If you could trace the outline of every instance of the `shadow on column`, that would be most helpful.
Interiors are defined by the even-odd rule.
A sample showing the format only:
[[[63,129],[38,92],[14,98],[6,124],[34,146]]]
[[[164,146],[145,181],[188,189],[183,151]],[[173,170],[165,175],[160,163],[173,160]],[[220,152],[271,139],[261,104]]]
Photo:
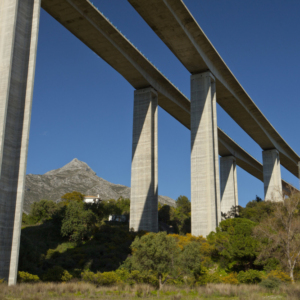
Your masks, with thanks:
[[[135,95],[134,114],[133,134],[132,157],[131,206],[130,213],[130,225],[135,230],[143,230],[156,232],[158,229],[158,211],[157,188],[157,99],[154,99],[153,91],[149,87],[149,98],[144,98],[142,96],[140,101],[145,101],[145,103],[139,103],[138,95]]]

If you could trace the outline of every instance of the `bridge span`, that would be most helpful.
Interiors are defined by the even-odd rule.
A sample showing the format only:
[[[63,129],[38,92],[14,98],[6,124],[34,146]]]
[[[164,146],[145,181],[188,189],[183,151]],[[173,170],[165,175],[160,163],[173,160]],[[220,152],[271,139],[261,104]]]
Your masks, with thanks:
[[[218,189],[218,173],[208,175],[215,179],[210,181],[210,185],[207,189],[200,188],[208,181],[199,175],[204,166],[207,170],[203,173],[207,174],[208,170],[212,170],[217,162],[214,157],[208,162],[201,158],[199,152],[203,153],[203,147],[200,141],[204,141],[209,144],[210,154],[215,145],[210,143],[215,139],[216,132],[210,131],[207,136],[205,129],[209,125],[215,127],[216,123],[214,113],[210,116],[211,110],[204,107],[215,97],[219,104],[231,117],[263,150],[263,174],[265,194],[265,199],[272,199],[279,202],[281,198],[281,179],[280,164],[297,177],[299,176],[299,164],[300,158],[279,134],[255,104],[232,73],[196,21],[182,0],[149,0],[145,1],[133,0],[128,0],[130,3],[191,74],[191,102],[194,108],[191,112],[192,127],[191,131],[193,147],[191,160],[192,170],[192,233],[204,233],[193,220],[198,218],[200,213],[205,219],[205,213],[201,208],[204,203],[201,195],[206,194],[210,199],[206,205],[211,205],[213,210],[218,214],[214,204],[218,195],[213,191]],[[200,109],[202,118],[206,118],[203,125],[200,121],[198,109]],[[206,217],[206,221],[214,220],[214,217]],[[208,96],[209,90],[213,90],[214,95]],[[193,177],[193,173],[198,174]]]
[[[235,77],[212,44],[192,15],[182,0],[152,0],[146,1],[132,0],[128,0],[129,2],[182,63],[191,74],[196,74],[210,70],[216,79],[217,96],[217,101],[220,105],[253,140],[264,150],[276,149],[280,154],[280,163],[293,174],[298,178],[298,164],[300,157],[296,153],[279,134],[262,113]]]

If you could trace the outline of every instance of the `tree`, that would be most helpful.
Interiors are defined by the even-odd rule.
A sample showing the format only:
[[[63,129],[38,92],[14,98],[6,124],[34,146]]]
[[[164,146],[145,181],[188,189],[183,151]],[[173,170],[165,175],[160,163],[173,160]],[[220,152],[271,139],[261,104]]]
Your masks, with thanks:
[[[130,199],[126,198],[125,200],[123,197],[120,197],[117,201],[116,206],[120,208],[122,214],[124,214],[129,215],[130,211]]]
[[[276,203],[271,201],[263,201],[258,197],[256,197],[256,199],[252,201],[248,202],[245,208],[239,207],[239,211],[238,213],[240,217],[249,219],[255,222],[259,222],[263,219],[267,217],[272,214],[275,208]]]
[[[206,274],[206,269],[204,265],[207,264],[207,249],[208,243],[203,237],[196,237],[189,235],[185,237],[175,235],[167,235],[164,231],[156,234],[152,232],[141,237],[137,237],[132,244],[131,247],[133,255],[125,261],[124,266],[125,267],[131,270],[137,270],[141,272],[154,272],[157,276],[159,284],[159,290],[161,290],[166,281],[171,278],[175,279],[184,275],[193,276],[195,281],[202,275]]]
[[[52,215],[53,215],[57,208],[57,206],[53,201],[49,200],[41,200],[37,202],[35,202],[32,204],[30,213],[28,217],[35,223],[42,221],[51,219]]]
[[[180,207],[175,209],[173,208],[171,209],[170,214],[171,223],[178,233],[182,234],[186,234],[191,232],[191,215],[190,211],[188,214],[183,213],[183,211]]]
[[[261,197],[256,196],[256,199],[251,201],[247,203],[246,207],[244,208],[240,206],[232,206],[229,212],[225,213],[221,213],[222,215],[222,219],[237,218],[245,218],[250,220],[254,222],[259,222],[266,217],[273,213],[276,203],[275,203],[271,201],[262,201]]]
[[[191,203],[187,197],[182,195],[178,197],[176,201],[176,208],[181,210],[182,213],[186,215],[189,215],[187,214],[191,213]]]
[[[179,196],[176,201],[176,207],[171,207],[168,205],[159,205],[158,210],[158,220],[165,223],[173,227],[174,232],[182,234],[190,233],[191,231],[191,204],[187,197],[183,196]]]
[[[129,259],[130,260],[131,268],[142,272],[147,271],[154,271],[157,275],[159,283],[159,289],[161,289],[166,280],[175,275],[176,271],[178,271],[178,262],[180,251],[180,249],[177,245],[175,238],[169,236],[164,232],[156,233],[150,233],[143,236],[141,238],[137,237],[132,244],[131,247],[133,254]],[[124,263],[128,265],[128,262]]]
[[[171,207],[168,205],[163,205],[158,211],[158,220],[161,222],[165,222],[163,223],[169,224],[170,222],[170,215]]]
[[[258,254],[258,250],[259,243],[252,235],[252,231],[256,224],[249,220],[241,218],[226,219],[220,223],[215,232],[211,232],[207,238],[211,245],[215,246],[215,257],[221,261],[226,268],[236,271],[247,270],[254,267],[254,263]]]
[[[74,201],[77,202],[83,202],[84,198],[84,194],[81,193],[76,191],[72,191],[74,192],[64,194],[61,198],[64,202],[68,204],[69,203]]]
[[[195,242],[200,246],[198,256],[201,257],[201,261],[206,268],[211,267],[212,263],[211,257],[212,251],[215,249],[209,243],[205,237],[199,236],[197,237],[192,235],[188,233],[188,234],[184,235],[172,234],[170,236],[174,237],[180,249],[182,250],[188,245]]]
[[[120,202],[121,200],[110,199],[110,200],[103,201],[101,202],[102,206],[100,205],[101,208],[105,217],[107,217],[110,215],[121,215],[123,211],[122,210],[122,203]]]
[[[179,196],[176,201],[176,208],[171,208],[170,211],[170,222],[168,223],[174,227],[175,231],[181,234],[191,233],[191,204],[189,200],[186,196]]]
[[[241,212],[244,208],[240,206],[235,206],[233,205],[230,210],[231,211],[229,211],[225,213],[226,212],[221,212],[222,221],[223,220],[224,220],[232,218],[236,218],[240,217],[240,210]]]
[[[62,221],[61,233],[63,237],[64,236],[69,237],[70,240],[77,242],[87,239],[91,236],[94,230],[95,224],[97,219],[94,213],[90,210],[85,208],[84,203],[75,202],[71,202],[66,209],[65,216]]]
[[[275,257],[281,262],[282,266],[288,269],[292,282],[294,282],[294,269],[299,260],[300,252],[300,220],[299,216],[300,194],[292,193],[289,198],[283,198],[281,202],[274,203],[275,209],[271,215],[262,219],[259,225],[254,230],[254,235],[262,241],[262,248],[257,260],[263,260],[269,257]]]
[[[185,245],[180,254],[179,260],[180,264],[181,273],[195,277],[194,278],[196,282],[200,276],[205,274],[206,270],[203,265],[206,259],[202,251],[202,244],[196,241],[193,241]]]

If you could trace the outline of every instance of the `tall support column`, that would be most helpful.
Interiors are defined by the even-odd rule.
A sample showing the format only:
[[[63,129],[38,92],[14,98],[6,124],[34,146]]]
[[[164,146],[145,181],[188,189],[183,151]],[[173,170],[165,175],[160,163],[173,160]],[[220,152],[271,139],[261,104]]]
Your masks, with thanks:
[[[225,157],[220,157],[220,175],[221,197],[221,212],[227,214],[231,210],[232,206],[238,206],[238,194],[237,185],[236,164],[236,160],[234,156],[229,156]]]
[[[191,76],[191,201],[192,211],[191,216],[192,234],[196,236],[207,236],[210,232],[215,230],[221,218],[220,207],[219,167],[218,146],[217,127],[216,104],[216,94],[215,79],[209,71]]]
[[[273,150],[267,150],[262,152],[263,154],[263,174],[264,184],[265,200],[277,201],[281,201],[282,199],[282,187],[281,174],[280,165],[279,152],[275,149],[271,149]]]
[[[133,148],[132,159],[131,182],[131,194],[130,217],[130,227],[136,231],[141,230],[156,232],[158,231],[158,194],[157,139],[157,111],[158,99],[157,92],[152,88],[144,88],[146,89],[136,90],[134,94],[134,108],[133,131]]]
[[[26,169],[28,145],[31,110],[33,90],[40,10],[40,0],[0,0],[0,115],[0,278],[7,280],[9,285],[15,284],[17,277],[20,238]]]

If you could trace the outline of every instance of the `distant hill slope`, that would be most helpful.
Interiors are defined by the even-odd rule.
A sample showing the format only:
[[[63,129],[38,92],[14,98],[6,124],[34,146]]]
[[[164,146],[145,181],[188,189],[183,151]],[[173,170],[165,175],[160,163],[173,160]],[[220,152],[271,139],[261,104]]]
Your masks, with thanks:
[[[130,198],[130,188],[126,186],[111,183],[97,176],[95,172],[85,163],[75,158],[69,163],[61,168],[47,172],[43,175],[36,175],[30,174],[26,175],[25,193],[24,206],[23,210],[25,213],[29,213],[31,204],[42,199],[46,199],[55,201],[59,201],[62,195],[69,192],[76,191],[80,192],[86,195],[100,195],[100,198],[104,200],[113,199],[117,199],[122,196],[124,198]],[[162,204],[167,204],[171,206],[175,206],[175,201],[169,197],[163,196],[159,196],[159,202]]]

